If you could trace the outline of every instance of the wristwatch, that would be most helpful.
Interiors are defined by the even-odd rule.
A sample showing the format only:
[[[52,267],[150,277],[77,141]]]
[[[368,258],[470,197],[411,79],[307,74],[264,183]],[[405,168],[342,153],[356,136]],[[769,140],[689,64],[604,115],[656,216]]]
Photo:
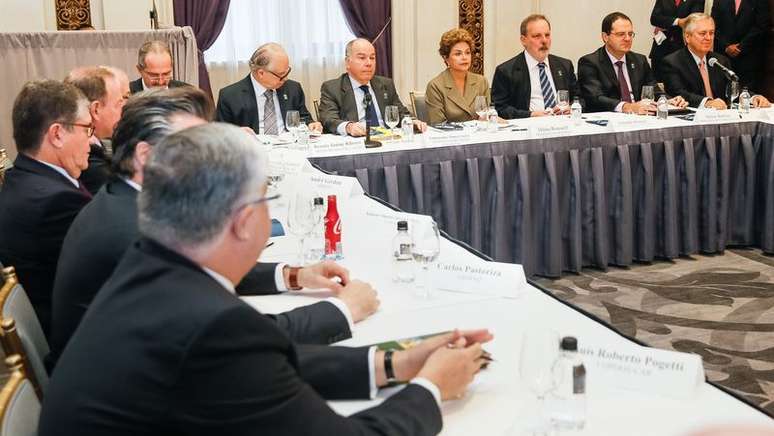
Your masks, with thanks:
[[[302,288],[298,283],[298,275],[301,267],[288,266],[288,290],[301,290]]]
[[[393,364],[392,360],[394,352],[394,350],[387,350],[384,354],[384,365],[387,382],[391,384],[397,382],[397,379],[394,372]]]

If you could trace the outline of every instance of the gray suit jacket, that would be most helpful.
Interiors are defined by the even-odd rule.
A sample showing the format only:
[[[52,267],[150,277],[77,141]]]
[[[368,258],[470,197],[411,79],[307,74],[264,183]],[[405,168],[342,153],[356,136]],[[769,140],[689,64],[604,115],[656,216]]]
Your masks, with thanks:
[[[324,82],[321,88],[321,96],[319,108],[320,120],[324,127],[325,132],[337,134],[337,127],[343,122],[355,122],[359,121],[356,102],[352,85],[347,72],[338,78]],[[383,119],[386,105],[394,105],[398,106],[401,118],[410,113],[400,100],[392,79],[380,76],[375,76],[370,80],[370,85],[373,89]]]

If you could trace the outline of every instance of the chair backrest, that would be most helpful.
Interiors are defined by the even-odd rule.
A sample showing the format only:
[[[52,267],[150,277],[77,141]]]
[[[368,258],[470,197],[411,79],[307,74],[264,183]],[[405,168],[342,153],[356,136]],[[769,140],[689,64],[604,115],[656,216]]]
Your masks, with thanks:
[[[415,117],[421,121],[428,122],[428,118],[427,109],[425,98],[425,94],[420,92],[415,91],[411,91],[410,96],[412,107],[413,112]]]
[[[2,330],[0,341],[7,357],[13,354],[20,354],[28,366],[28,377],[42,397],[48,382],[48,376],[44,363],[44,357],[49,353],[50,349],[35,312],[23,288],[19,283],[13,267],[5,267],[2,271],[5,282],[0,291],[0,326]]]
[[[315,119],[316,121],[320,121],[319,110],[319,100],[314,98],[313,103],[315,114]]]
[[[40,399],[36,396],[31,382],[27,379],[21,366],[21,356],[13,355],[6,358],[6,363],[12,371],[8,380],[0,391],[0,436],[36,436],[41,407]]]
[[[4,148],[0,148],[0,190],[4,186],[5,172],[11,167],[11,163]]]

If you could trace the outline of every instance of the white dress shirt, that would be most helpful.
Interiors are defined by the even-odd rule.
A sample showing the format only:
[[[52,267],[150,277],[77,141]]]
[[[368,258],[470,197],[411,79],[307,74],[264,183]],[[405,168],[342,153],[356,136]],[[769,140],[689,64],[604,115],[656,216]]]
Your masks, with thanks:
[[[70,176],[65,169],[56,165],[40,160],[34,159],[39,162],[53,169],[62,175],[70,181],[76,188],[81,188],[78,180]]]
[[[532,112],[537,111],[543,111],[546,109],[541,87],[540,80],[539,69],[538,65],[539,61],[535,59],[525,50],[524,53],[528,69],[530,80],[531,90],[529,110]],[[558,102],[558,96],[551,72],[548,55],[544,60],[545,66],[545,71],[551,87]]]
[[[609,58],[612,63],[613,68],[616,78],[618,77],[618,69],[615,63],[619,61],[623,62],[622,66],[622,70],[628,86],[629,88],[630,98],[633,103],[635,100],[630,79],[627,68],[625,54],[622,58],[618,59],[605,48],[605,50]],[[615,112],[622,112],[625,101],[621,100],[615,108]]]
[[[128,178],[124,177],[120,177],[120,179],[132,188],[138,192],[142,192],[142,186]]]
[[[357,109],[358,117],[358,122],[365,122],[366,115],[365,106],[363,105],[363,101],[365,94],[360,88],[363,84],[354,79],[351,75],[348,75],[353,89],[355,101]],[[368,85],[371,96],[371,100],[380,125],[382,125],[383,121],[380,108],[373,88],[369,83],[365,83]],[[347,136],[346,125],[350,122],[346,121],[341,123],[337,128],[337,133],[343,136]]]
[[[709,77],[709,67],[707,64],[706,59],[706,55],[700,58],[689,49],[689,52],[694,60],[700,72],[701,68],[700,64],[703,60],[705,67],[707,71]],[[704,107],[704,106],[708,99],[709,101],[709,97],[704,97],[706,98],[703,98],[699,105],[699,108]],[[702,86],[702,88],[704,83],[701,79]]]
[[[259,133],[265,133],[264,118],[264,111],[266,100],[264,93],[268,90],[256,81],[252,74],[249,75],[252,83],[255,95],[258,113],[259,125]],[[281,110],[277,93],[275,89],[273,96],[276,118],[277,128],[277,132],[280,133],[284,132],[285,126]]]

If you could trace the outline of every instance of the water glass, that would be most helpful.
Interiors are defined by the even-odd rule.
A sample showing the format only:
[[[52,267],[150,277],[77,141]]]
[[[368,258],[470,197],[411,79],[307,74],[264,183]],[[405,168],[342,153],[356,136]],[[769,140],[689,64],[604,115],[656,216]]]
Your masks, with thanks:
[[[290,233],[297,237],[299,242],[297,256],[297,264],[304,264],[304,242],[306,238],[314,229],[316,224],[315,220],[317,214],[314,209],[314,199],[310,194],[303,192],[299,192],[294,195],[291,195],[289,199],[286,224]]]
[[[385,124],[389,127],[392,135],[395,135],[395,128],[400,121],[400,115],[399,111],[398,106],[394,105],[389,105],[385,107],[384,120]]]
[[[648,85],[643,85],[641,91],[641,101],[643,104],[650,105],[655,102],[655,93],[654,86]]]
[[[523,334],[519,359],[519,373],[521,381],[536,396],[539,409],[537,425],[533,429],[534,434],[550,434],[551,424],[545,409],[545,397],[556,388],[557,382],[553,371],[554,365],[559,356],[559,337],[557,333],[549,330],[541,329],[529,329]]]
[[[299,111],[295,110],[290,110],[286,112],[285,123],[286,129],[296,137],[296,133],[298,128],[300,124],[300,115]]]
[[[487,101],[485,96],[480,95],[475,97],[474,102],[474,109],[477,115],[479,121],[486,121],[488,116],[489,110],[489,105]]]
[[[416,291],[416,295],[421,298],[432,298],[433,294],[432,290],[431,275],[430,268],[437,259],[440,252],[440,234],[436,223],[431,220],[430,222],[419,224],[414,227],[413,238],[414,244],[412,248],[412,255],[417,265],[419,265],[422,271],[422,281],[417,286]]]
[[[728,100],[730,109],[738,109],[738,103],[734,103],[738,98],[740,93],[740,89],[738,81],[731,81],[727,84],[726,91],[726,96]]]
[[[557,105],[560,110],[560,114],[564,114],[565,112],[569,110],[570,105],[569,94],[569,90],[557,90],[557,101],[558,101]]]

